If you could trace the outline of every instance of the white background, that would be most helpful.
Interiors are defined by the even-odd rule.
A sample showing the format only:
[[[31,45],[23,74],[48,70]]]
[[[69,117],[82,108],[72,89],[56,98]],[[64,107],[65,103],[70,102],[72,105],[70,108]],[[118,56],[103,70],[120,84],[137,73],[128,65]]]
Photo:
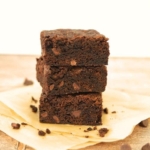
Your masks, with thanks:
[[[40,30],[48,30],[60,28],[91,29],[95,29],[109,38],[111,56],[123,56],[140,57],[138,56],[146,57],[150,57],[150,0],[0,0],[0,54],[41,54],[40,43]]]

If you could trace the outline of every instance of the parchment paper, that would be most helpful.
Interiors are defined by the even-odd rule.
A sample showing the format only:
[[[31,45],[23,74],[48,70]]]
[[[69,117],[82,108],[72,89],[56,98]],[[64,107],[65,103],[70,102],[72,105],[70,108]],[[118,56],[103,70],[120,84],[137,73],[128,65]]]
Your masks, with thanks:
[[[150,97],[148,96],[132,94],[126,93],[119,91],[108,89],[103,93],[103,108],[107,107],[110,113],[106,114],[103,114],[102,120],[104,125],[97,126],[97,130],[95,130],[88,132],[84,132],[87,128],[92,126],[67,125],[49,124],[43,124],[39,123],[38,113],[32,113],[30,106],[32,104],[38,106],[38,104],[31,100],[31,97],[34,97],[35,99],[39,99],[41,92],[41,87],[38,85],[34,85],[32,86],[24,87],[0,93],[0,130],[1,130],[10,136],[21,142],[30,146],[38,150],[56,150],[77,149],[88,146],[93,145],[100,142],[107,142],[116,141],[124,138],[131,134],[136,124],[138,124],[140,121],[150,117]],[[24,122],[29,124],[22,127],[18,130],[12,129],[11,124],[13,122],[19,123]],[[51,134],[47,134],[46,136],[42,137],[38,135],[38,129],[46,131],[44,130],[48,127],[51,131]],[[109,129],[109,131],[104,137],[100,137],[98,133],[98,129],[102,128],[105,127]],[[112,111],[116,111],[116,113],[112,113]],[[85,137],[88,136],[88,138]]]

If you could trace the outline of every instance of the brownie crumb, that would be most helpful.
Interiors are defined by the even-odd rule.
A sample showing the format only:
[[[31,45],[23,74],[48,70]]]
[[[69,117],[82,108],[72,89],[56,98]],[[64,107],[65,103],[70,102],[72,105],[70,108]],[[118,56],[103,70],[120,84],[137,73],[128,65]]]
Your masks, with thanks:
[[[48,129],[46,129],[46,133],[49,134],[52,132]]]
[[[97,130],[97,127],[95,126],[94,125],[93,130]]]
[[[21,125],[29,125],[26,123],[22,122]]]
[[[121,150],[132,150],[130,145],[128,144],[123,144],[120,149]]]
[[[85,136],[85,138],[89,138],[89,136]]]
[[[112,111],[112,113],[116,113],[116,111]]]
[[[139,123],[139,126],[144,127],[148,127],[148,123],[149,125],[148,119],[146,119],[144,120]]]
[[[33,105],[30,105],[30,107],[32,110],[32,112],[36,113],[37,111],[37,107]]]
[[[106,136],[105,135],[109,130],[106,128],[103,128],[99,129],[99,135],[102,137]]]
[[[13,128],[14,129],[19,129],[20,128],[20,124],[18,123],[11,123],[11,125]]]
[[[86,130],[84,130],[84,132],[89,132]]]
[[[39,137],[40,136],[45,136],[46,133],[44,131],[40,130],[38,132]]]
[[[23,83],[23,85],[28,86],[29,85],[33,85],[33,81],[30,80],[26,78],[25,79]]]
[[[38,99],[37,101],[34,97],[31,97],[31,98],[33,102],[37,103]]]
[[[142,150],[150,150],[150,143],[148,143],[144,145],[143,146],[141,149]]]
[[[87,127],[87,131],[92,131],[93,130],[90,126],[88,129]]]
[[[105,114],[108,114],[108,108],[104,108],[103,111]]]

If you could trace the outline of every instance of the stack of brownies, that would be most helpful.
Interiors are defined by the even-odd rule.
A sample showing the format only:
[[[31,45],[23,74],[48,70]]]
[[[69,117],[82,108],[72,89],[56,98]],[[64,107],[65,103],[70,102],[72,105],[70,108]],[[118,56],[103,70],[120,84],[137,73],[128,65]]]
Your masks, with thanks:
[[[84,125],[97,125],[101,124],[102,106],[102,93],[105,89],[107,82],[107,74],[106,65],[108,64],[109,50],[108,38],[98,32],[94,30],[81,30],[61,29],[56,30],[44,31],[41,32],[41,39],[42,55],[37,61],[36,67],[37,75],[37,79],[42,87],[42,93],[40,99],[40,104],[39,108],[40,112],[40,122],[49,123],[67,124]]]

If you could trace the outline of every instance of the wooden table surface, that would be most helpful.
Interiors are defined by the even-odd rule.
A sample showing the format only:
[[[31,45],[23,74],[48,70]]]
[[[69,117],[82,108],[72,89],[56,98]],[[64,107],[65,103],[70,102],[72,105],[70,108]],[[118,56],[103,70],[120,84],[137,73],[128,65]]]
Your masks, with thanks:
[[[109,60],[108,71],[108,80],[107,87],[124,91],[141,94],[150,95],[150,58],[110,58]],[[36,58],[39,56],[11,55],[0,55],[0,92],[8,90],[14,88],[23,83],[24,79],[27,78],[33,80],[35,80],[36,74],[35,70]],[[109,143],[102,143],[89,147],[81,149],[83,150],[100,150],[98,149],[105,150],[118,150],[120,149],[120,145],[124,143],[128,143],[132,146],[133,150],[140,150],[142,146],[146,143],[150,142],[150,125],[146,128],[142,128],[137,125],[134,130],[132,134],[126,138],[126,139],[115,142]],[[0,150],[15,150],[17,141],[7,135],[1,131],[0,132]],[[27,146],[25,150],[33,150],[33,149]],[[22,145],[21,143],[18,149],[22,149]]]

